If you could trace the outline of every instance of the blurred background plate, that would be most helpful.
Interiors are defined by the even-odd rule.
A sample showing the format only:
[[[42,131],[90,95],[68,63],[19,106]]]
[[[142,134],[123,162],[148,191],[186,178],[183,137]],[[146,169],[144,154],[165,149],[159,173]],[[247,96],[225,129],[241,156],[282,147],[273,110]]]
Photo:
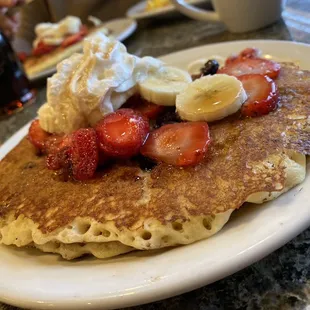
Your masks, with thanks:
[[[137,25],[136,21],[129,18],[122,18],[118,19],[114,19],[102,24],[102,25],[110,30],[112,36],[116,39],[120,41],[123,41],[134,33],[137,27]],[[39,73],[28,77],[30,81],[35,81],[39,79],[45,78],[50,76],[56,72],[56,66],[52,67],[45,70]]]
[[[151,11],[145,11],[146,7],[147,1],[142,1],[137,4],[133,6],[128,10],[126,16],[135,19],[142,19],[158,17],[169,17],[176,14],[180,14],[175,8],[173,5],[169,5],[161,8],[155,9]],[[208,0],[189,0],[188,3],[191,4],[195,5],[199,5],[211,2]]]

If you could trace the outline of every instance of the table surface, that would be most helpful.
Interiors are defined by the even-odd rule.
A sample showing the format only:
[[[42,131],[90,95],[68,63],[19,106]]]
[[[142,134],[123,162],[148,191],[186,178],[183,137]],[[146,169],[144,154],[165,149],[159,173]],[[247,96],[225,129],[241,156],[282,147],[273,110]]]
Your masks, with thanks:
[[[310,228],[286,245],[262,260],[239,272],[215,283],[188,293],[172,298],[146,305],[129,308],[133,310],[178,309],[200,309],[204,310],[227,309],[305,309],[310,310]],[[150,21],[140,23],[137,32],[125,42],[130,52],[140,56],[148,55],[158,56],[191,47],[212,43],[236,40],[255,39],[268,39],[289,40],[310,43],[310,0],[288,0],[283,15],[283,20],[269,27],[254,32],[243,34],[233,34],[228,32],[219,24],[195,21],[184,18],[176,18],[172,20]],[[38,89],[38,95],[36,103],[19,113],[8,118],[0,119],[0,145],[20,128],[36,116],[37,109],[45,102],[45,89],[44,82]],[[0,304],[0,310],[13,310],[17,308]]]

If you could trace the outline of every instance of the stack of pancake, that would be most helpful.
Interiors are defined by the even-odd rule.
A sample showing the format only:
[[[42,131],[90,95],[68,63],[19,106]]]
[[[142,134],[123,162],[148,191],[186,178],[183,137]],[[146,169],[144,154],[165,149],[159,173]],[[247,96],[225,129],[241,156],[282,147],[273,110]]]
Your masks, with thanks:
[[[136,161],[114,164],[99,171],[93,179],[85,182],[69,181],[65,182],[45,167],[45,158],[37,156],[29,142],[25,139],[0,162],[0,243],[19,247],[32,246],[46,252],[60,253],[64,259],[72,259],[85,254],[91,254],[99,258],[109,257],[135,250],[147,250],[192,243],[198,240],[210,237],[221,229],[228,220],[232,212],[240,207],[246,202],[261,203],[273,199],[304,180],[306,171],[306,155],[310,155],[310,72],[303,71],[291,64],[282,64],[281,74],[276,82],[280,93],[280,107],[275,111],[265,116],[255,118],[241,119],[234,116],[210,124],[212,142],[206,158],[202,163],[194,167],[180,168],[160,163],[150,171],[142,170]]]

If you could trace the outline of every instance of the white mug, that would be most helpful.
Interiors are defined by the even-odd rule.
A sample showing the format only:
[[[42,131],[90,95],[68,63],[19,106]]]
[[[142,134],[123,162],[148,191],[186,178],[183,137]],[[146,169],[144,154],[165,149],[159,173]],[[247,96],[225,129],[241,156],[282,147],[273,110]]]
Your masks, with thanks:
[[[246,32],[258,29],[273,23],[280,19],[283,7],[283,0],[211,0],[215,11],[208,11],[191,6],[183,0],[171,0],[172,4],[182,13],[194,19],[209,21],[221,21],[226,25],[229,31],[237,33]]]

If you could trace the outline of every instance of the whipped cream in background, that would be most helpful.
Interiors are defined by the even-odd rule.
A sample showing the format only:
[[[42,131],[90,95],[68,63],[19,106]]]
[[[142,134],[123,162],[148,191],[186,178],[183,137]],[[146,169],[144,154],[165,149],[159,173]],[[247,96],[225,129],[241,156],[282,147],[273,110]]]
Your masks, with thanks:
[[[38,111],[41,127],[45,130],[51,133],[69,133],[82,127],[92,126],[101,119],[103,115],[113,112],[122,106],[130,96],[132,96],[137,90],[137,84],[143,81],[149,74],[158,70],[162,67],[163,63],[155,58],[149,57],[145,57],[141,58],[127,53],[126,47],[121,43],[100,33],[84,41],[83,54],[75,54],[57,65],[57,73],[48,79],[47,90],[47,102]]]
[[[41,40],[46,44],[51,45],[60,45],[63,41],[66,35],[74,34],[79,32],[82,25],[80,18],[72,16],[68,16],[57,23],[39,23],[35,28],[36,39],[33,43],[33,47],[36,47]]]

